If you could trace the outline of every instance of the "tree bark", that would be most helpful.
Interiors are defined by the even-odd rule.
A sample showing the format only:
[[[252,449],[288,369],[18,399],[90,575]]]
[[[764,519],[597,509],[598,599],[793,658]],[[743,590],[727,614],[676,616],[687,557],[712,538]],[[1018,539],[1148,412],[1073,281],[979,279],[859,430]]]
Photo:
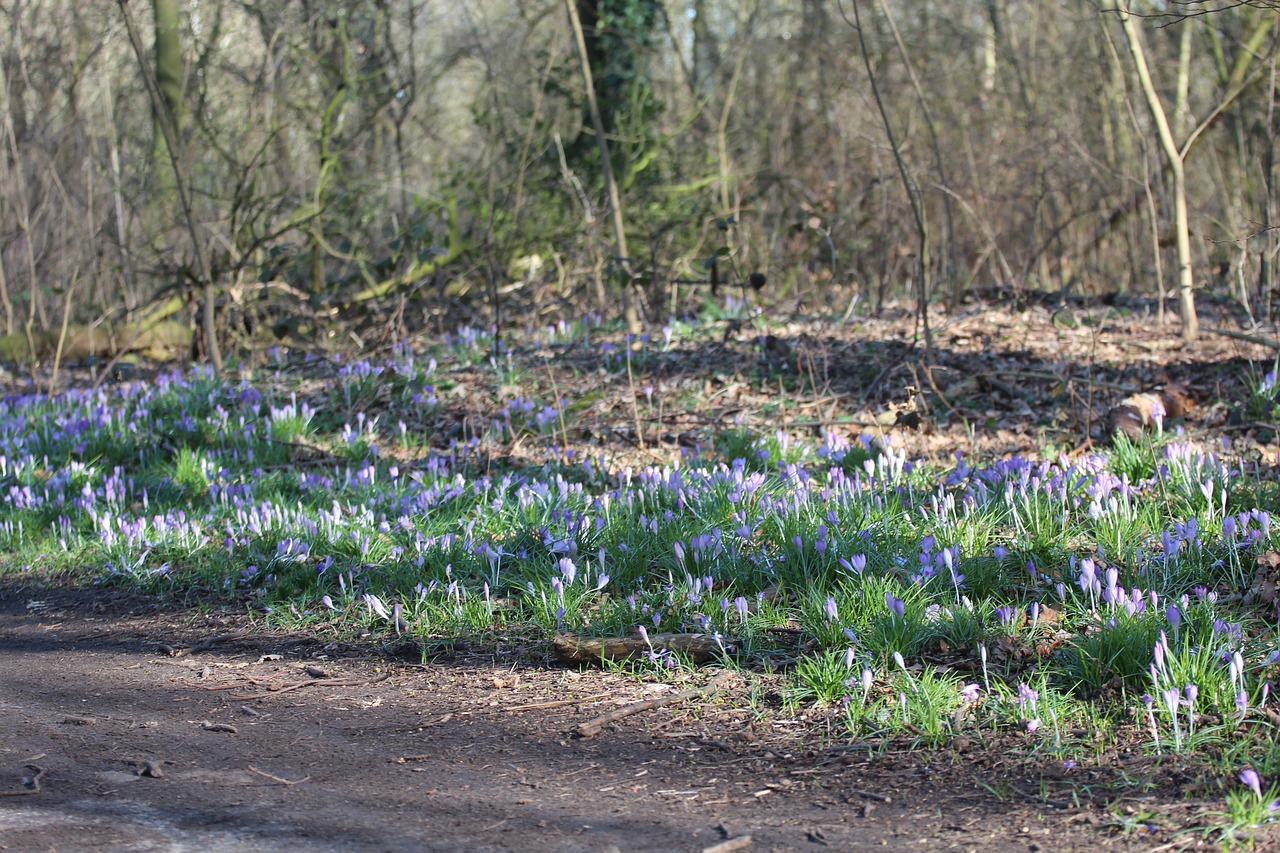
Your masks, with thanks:
[[[157,81],[152,75],[141,40],[128,5],[128,0],[118,0],[131,44],[138,62],[142,77],[152,102],[168,151],[181,206],[192,243],[197,271],[203,285],[203,318],[206,348],[215,372],[221,374],[222,360],[216,332],[213,283],[203,239],[196,223],[186,182],[186,176],[179,157],[177,131],[173,117],[169,112]],[[163,0],[156,0],[158,6]]]
[[[1159,141],[1169,163],[1172,176],[1175,216],[1175,233],[1178,261],[1178,292],[1182,339],[1193,342],[1198,336],[1198,320],[1194,300],[1194,285],[1186,192],[1185,155],[1178,147],[1161,101],[1151,77],[1136,20],[1126,8],[1118,8],[1126,38],[1130,48],[1141,87],[1155,123]]]
[[[854,18],[851,24],[856,31],[863,63],[867,73],[874,102],[882,120],[884,128],[912,213],[918,240],[918,254],[916,258],[917,311],[925,344],[926,358],[932,358],[932,337],[928,314],[928,304],[930,296],[930,244],[927,215],[924,208],[922,194],[907,168],[897,137],[893,130],[870,57],[862,22],[858,0],[852,0]]]
[[[631,269],[619,192],[614,178],[604,126],[596,97],[590,61],[583,30],[575,0],[565,0],[564,4],[568,12],[578,51],[587,100],[601,158],[603,175],[610,201],[612,224],[616,242],[617,260],[626,278],[624,286],[624,312],[629,331],[633,334],[639,334],[642,330],[634,287],[631,277]]]
[[[183,60],[179,35],[180,17],[180,6],[178,0],[153,0],[154,18],[154,46],[156,83],[165,106],[176,125],[181,127],[183,114],[182,93]]]

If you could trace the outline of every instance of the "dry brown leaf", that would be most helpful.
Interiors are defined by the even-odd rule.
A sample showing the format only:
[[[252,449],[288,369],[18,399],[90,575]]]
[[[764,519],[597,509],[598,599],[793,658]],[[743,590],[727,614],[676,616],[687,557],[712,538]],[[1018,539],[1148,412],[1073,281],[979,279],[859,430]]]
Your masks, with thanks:
[[[1172,383],[1159,390],[1131,395],[1108,412],[1105,429],[1109,439],[1114,439],[1116,435],[1122,433],[1133,439],[1140,437],[1145,430],[1157,421],[1155,412],[1163,412],[1158,420],[1186,417],[1194,408],[1194,401],[1182,386]]]
[[[1277,590],[1280,585],[1280,552],[1272,550],[1260,555],[1256,558],[1256,572],[1250,588],[1244,595],[1243,603],[1247,604],[1258,603],[1270,608],[1274,607],[1277,601]]]

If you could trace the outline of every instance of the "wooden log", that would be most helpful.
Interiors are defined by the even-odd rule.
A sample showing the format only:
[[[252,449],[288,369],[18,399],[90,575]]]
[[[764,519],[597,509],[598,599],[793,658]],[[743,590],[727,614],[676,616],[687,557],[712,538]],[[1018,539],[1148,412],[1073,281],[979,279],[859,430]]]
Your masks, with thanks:
[[[62,349],[62,361],[67,362],[82,361],[94,356],[109,357],[125,352],[142,352],[157,360],[190,353],[191,331],[187,324],[171,318],[183,308],[180,298],[174,297],[142,311],[138,318],[113,324],[69,325]],[[0,336],[0,361],[22,364],[53,359],[58,346],[61,330],[34,332],[30,337],[24,332]]]
[[[631,635],[620,637],[591,637],[569,634],[558,634],[552,641],[552,648],[558,658],[564,663],[580,665],[599,664],[604,660],[617,661],[641,657],[652,648],[656,650],[664,649],[690,656],[696,663],[704,663],[715,659],[722,651],[712,635],[700,633],[658,633],[649,635],[647,642],[638,635]]]

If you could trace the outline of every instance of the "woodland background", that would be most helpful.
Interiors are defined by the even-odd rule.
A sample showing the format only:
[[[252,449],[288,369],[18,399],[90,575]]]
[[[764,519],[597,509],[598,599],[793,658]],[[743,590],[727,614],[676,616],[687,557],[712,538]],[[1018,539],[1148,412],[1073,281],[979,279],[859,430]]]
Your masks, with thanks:
[[[1201,299],[1233,300],[1260,324],[1276,314],[1276,76],[1280,29],[1274,2],[1130,3],[1131,32],[1123,9],[1089,0],[752,0],[576,0],[573,12],[562,2],[399,0],[158,0],[130,3],[0,0],[0,328],[6,357],[76,356],[84,348],[142,343],[208,352],[207,330],[233,350],[260,341],[377,343],[469,322],[519,330],[590,312],[629,316],[633,329],[703,304],[711,265],[729,286],[763,272],[773,303],[845,316],[896,300],[945,307],[975,295],[1055,292],[1059,298],[1120,293],[1173,294],[1179,285],[1178,196],[1185,195],[1190,276]],[[621,213],[621,242],[587,94],[573,19],[578,18]],[[1165,145],[1149,93],[1158,99],[1169,134]],[[176,130],[171,160],[164,123]]]

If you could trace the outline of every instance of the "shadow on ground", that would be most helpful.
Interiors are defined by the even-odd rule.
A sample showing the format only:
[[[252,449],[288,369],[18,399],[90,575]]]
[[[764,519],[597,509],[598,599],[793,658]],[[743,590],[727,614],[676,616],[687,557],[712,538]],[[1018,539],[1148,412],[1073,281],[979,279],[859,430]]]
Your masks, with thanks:
[[[424,665],[407,664],[312,637],[255,632],[239,615],[167,609],[155,601],[93,590],[23,588],[12,581],[0,589],[0,711],[5,721],[0,750],[0,844],[10,850],[188,851],[701,851],[750,834],[752,850],[1003,850],[1146,849],[1181,838],[1168,832],[1117,831],[1124,795],[1107,792],[1108,809],[1064,792],[1107,791],[1111,781],[1098,774],[1058,785],[1030,765],[1012,769],[979,750],[925,752],[888,744],[876,758],[822,735],[822,725],[754,706],[744,690],[729,689],[712,702],[670,706],[626,719],[588,740],[572,735],[578,723],[661,690],[614,673],[564,670],[532,660],[497,664],[491,652]],[[161,649],[240,632],[202,652],[172,658]],[[1176,805],[1177,791],[1155,795]],[[1151,793],[1134,799],[1152,807]]]

